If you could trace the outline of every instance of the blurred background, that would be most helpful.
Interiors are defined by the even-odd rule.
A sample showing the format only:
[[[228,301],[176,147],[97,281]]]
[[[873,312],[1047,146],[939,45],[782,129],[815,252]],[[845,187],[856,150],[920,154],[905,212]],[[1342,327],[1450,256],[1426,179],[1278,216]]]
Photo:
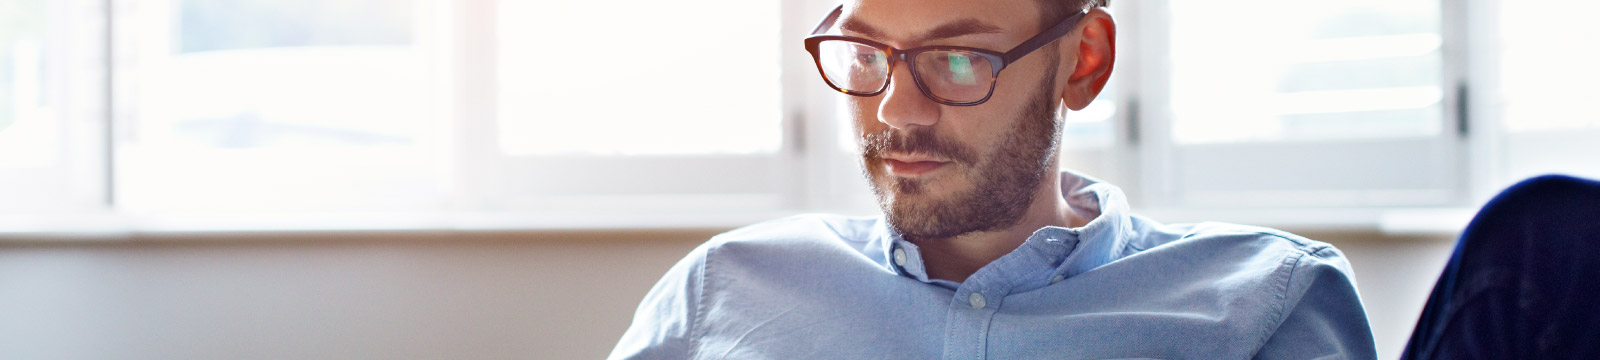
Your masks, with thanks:
[[[665,269],[708,236],[756,221],[807,212],[876,214],[862,183],[838,95],[821,82],[799,41],[835,3],[822,0],[623,1],[463,0],[0,0],[0,359],[405,358],[602,358],[630,322],[634,306]],[[1095,104],[1067,116],[1062,165],[1124,187],[1137,212],[1166,222],[1225,221],[1276,227],[1335,244],[1353,263],[1382,357],[1397,357],[1461,227],[1496,190],[1528,176],[1553,172],[1600,178],[1600,117],[1586,106],[1600,95],[1600,60],[1586,16],[1600,11],[1600,3],[1570,0],[1519,6],[1503,0],[1234,1],[1225,6],[1199,1],[1115,1],[1119,52],[1113,82]]]

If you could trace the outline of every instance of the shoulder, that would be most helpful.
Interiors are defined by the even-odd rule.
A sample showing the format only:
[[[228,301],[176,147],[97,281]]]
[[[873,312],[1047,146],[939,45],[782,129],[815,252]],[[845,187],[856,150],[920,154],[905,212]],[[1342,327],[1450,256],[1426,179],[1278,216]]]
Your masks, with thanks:
[[[1285,231],[1265,227],[1215,222],[1206,222],[1192,225],[1185,236],[1193,241],[1206,241],[1255,249],[1271,253],[1282,254],[1292,262],[1295,267],[1313,266],[1318,267],[1331,267],[1335,270],[1346,274],[1350,272],[1349,265],[1342,252],[1332,245],[1324,242],[1310,239]]]
[[[1232,277],[1238,279],[1254,279],[1257,299],[1245,302],[1263,311],[1256,341],[1260,344],[1257,354],[1258,358],[1375,358],[1373,334],[1356,285],[1353,269],[1342,252],[1333,245],[1276,229],[1225,223],[1201,223],[1172,227],[1184,234],[1172,244],[1196,243],[1230,251],[1216,260],[1236,264]]]
[[[879,220],[871,217],[855,217],[827,214],[801,214],[762,222],[742,227],[714,236],[700,248],[709,258],[744,255],[751,252],[765,253],[780,252],[793,255],[810,251],[826,251],[846,249],[862,250],[873,237]]]
[[[882,247],[876,228],[881,224],[877,218],[821,214],[802,214],[758,223],[742,227],[714,236],[693,250],[680,262],[706,275],[707,281],[715,282],[714,278],[735,278],[749,280],[773,277],[819,266],[848,266],[883,262],[871,249]]]
[[[800,214],[744,226],[718,235],[712,238],[712,243],[726,243],[772,241],[784,241],[826,239],[834,239],[850,241],[864,241],[869,237],[873,227],[877,225],[877,217],[855,217],[831,214]]]
[[[1137,218],[1139,236],[1128,244],[1133,252],[1159,250],[1170,247],[1191,250],[1195,248],[1209,249],[1209,252],[1226,252],[1249,256],[1275,255],[1297,258],[1304,258],[1319,262],[1330,261],[1342,263],[1344,256],[1336,247],[1327,243],[1306,238],[1286,231],[1265,227],[1218,222],[1208,222],[1181,224],[1160,224],[1148,219]]]
[[[1130,250],[1139,252],[1128,258],[1147,257],[1146,263],[1167,268],[1181,268],[1186,277],[1212,285],[1233,296],[1233,302],[1261,312],[1253,323],[1257,324],[1258,342],[1283,341],[1280,337],[1292,338],[1297,334],[1322,339],[1338,339],[1349,344],[1339,345],[1355,353],[1370,352],[1370,331],[1356,287],[1353,270],[1342,252],[1330,244],[1272,228],[1215,222],[1190,224],[1154,225],[1146,229]]]
[[[1276,289],[1274,295],[1285,302],[1293,303],[1312,286],[1330,286],[1354,288],[1354,273],[1344,254],[1333,245],[1284,231],[1265,227],[1216,222],[1162,225],[1144,219],[1146,227],[1129,245],[1136,256],[1142,255],[1168,259],[1177,259],[1196,267],[1215,269],[1237,279],[1250,278]]]

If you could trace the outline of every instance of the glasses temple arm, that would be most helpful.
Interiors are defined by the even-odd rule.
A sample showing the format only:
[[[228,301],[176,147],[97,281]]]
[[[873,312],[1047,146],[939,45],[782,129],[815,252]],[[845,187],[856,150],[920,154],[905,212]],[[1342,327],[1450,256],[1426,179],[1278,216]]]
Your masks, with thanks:
[[[1036,35],[1020,44],[1003,55],[1006,63],[1011,63],[1016,61],[1021,57],[1048,44],[1065,35],[1075,29],[1077,24],[1088,11],[1084,10],[1066,18],[1049,29]]]

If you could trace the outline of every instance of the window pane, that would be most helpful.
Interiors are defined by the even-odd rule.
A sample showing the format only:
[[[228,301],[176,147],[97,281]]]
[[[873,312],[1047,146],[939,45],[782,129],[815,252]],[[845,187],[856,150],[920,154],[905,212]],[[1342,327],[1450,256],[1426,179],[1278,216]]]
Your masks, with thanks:
[[[97,32],[103,32],[90,4],[72,1],[42,0],[0,1],[0,213],[11,213],[25,216],[96,209],[104,202],[100,159],[103,128],[99,127],[105,109],[100,104],[103,75]]]
[[[1591,20],[1600,7],[1597,2],[1563,2],[1558,9],[1533,6],[1520,6],[1508,3],[1502,6],[1501,63],[1505,125],[1512,132],[1589,128],[1600,129],[1600,117],[1592,108],[1594,100],[1600,97],[1600,65],[1600,49],[1593,45]]]
[[[1500,142],[1506,174],[1501,185],[1536,175],[1558,173],[1600,178],[1600,162],[1595,161],[1595,154],[1600,154],[1600,117],[1593,109],[1594,100],[1600,97],[1596,84],[1600,79],[1600,68],[1595,65],[1600,59],[1600,50],[1593,46],[1591,18],[1600,8],[1600,2],[1564,2],[1553,11],[1553,7],[1515,6],[1507,2],[1501,6],[1500,60],[1499,65],[1502,84],[1499,95],[1503,125],[1507,132]]]
[[[1173,135],[1178,143],[1202,143],[1428,136],[1440,133],[1442,116],[1440,6],[1437,0],[1358,0],[1327,2],[1248,0],[1220,6],[1214,2],[1171,1]],[[1232,21],[1245,16],[1251,21]]]
[[[388,209],[416,204],[429,187],[433,170],[430,130],[439,123],[425,90],[429,77],[422,48],[414,41],[416,7],[409,1],[383,0],[181,0],[141,2],[136,18],[148,27],[127,29],[136,60],[120,63],[135,89],[122,100],[127,104],[118,145],[117,202],[128,209],[188,210]]]
[[[50,114],[45,95],[46,67],[51,65],[45,60],[46,12],[44,0],[17,0],[0,2],[0,169],[42,168],[56,165],[59,161],[58,141],[60,140],[58,119]]]
[[[651,155],[729,153],[746,154],[775,152],[780,145],[779,46],[796,46],[794,42],[778,40],[778,1],[721,0],[690,2],[636,0],[624,1],[583,1],[517,0],[498,3],[499,141],[501,150],[508,155],[592,154],[619,155]]]

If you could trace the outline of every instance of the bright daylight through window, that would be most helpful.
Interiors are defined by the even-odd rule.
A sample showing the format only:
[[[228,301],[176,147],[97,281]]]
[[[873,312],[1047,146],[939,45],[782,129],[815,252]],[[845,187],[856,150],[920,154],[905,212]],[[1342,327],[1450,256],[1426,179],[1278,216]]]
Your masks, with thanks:
[[[842,97],[822,82],[800,40],[836,2],[801,0],[678,2],[646,1],[454,0],[0,0],[0,212],[56,219],[70,229],[72,214],[93,214],[130,223],[148,218],[373,216],[395,224],[398,217],[439,218],[504,217],[509,228],[547,219],[681,216],[719,225],[799,211],[876,212],[857,167],[856,141]],[[1067,114],[1061,144],[1063,166],[1124,186],[1136,208],[1248,223],[1281,210],[1346,211],[1373,214],[1409,209],[1464,209],[1515,180],[1550,172],[1599,176],[1600,120],[1584,107],[1600,94],[1599,49],[1587,45],[1586,14],[1600,13],[1600,4],[1568,1],[1560,12],[1494,0],[1354,0],[1331,2],[1134,0],[1114,3],[1120,53],[1109,86],[1088,108]],[[1247,215],[1239,219],[1212,218],[1218,209]]]
[[[1440,132],[1442,95],[1440,15],[1439,0],[1395,0],[1301,1],[1249,0],[1219,5],[1212,2],[1172,1],[1172,81],[1173,135],[1178,143],[1314,140],[1349,138],[1429,136]],[[1252,21],[1218,21],[1239,15],[1239,9],[1248,9],[1249,14],[1275,14],[1271,16],[1252,17]]]
[[[171,211],[232,210],[362,210],[426,207],[437,175],[438,130],[448,128],[437,115],[439,103],[429,99],[429,69],[419,37],[421,9],[411,1],[371,0],[142,0],[119,27],[119,80],[123,80],[126,98],[117,100],[115,195],[119,206],[134,210]]]
[[[501,150],[508,155],[662,155],[720,153],[774,153],[781,143],[781,113],[779,109],[779,47],[785,45],[778,31],[778,1],[721,0],[701,2],[637,1],[500,1],[498,12],[498,138]]]
[[[57,132],[57,119],[48,115],[44,100],[46,88],[44,82],[46,31],[45,0],[19,0],[0,3],[0,156],[0,169],[17,169],[49,166],[59,162],[55,148],[59,139]]]

